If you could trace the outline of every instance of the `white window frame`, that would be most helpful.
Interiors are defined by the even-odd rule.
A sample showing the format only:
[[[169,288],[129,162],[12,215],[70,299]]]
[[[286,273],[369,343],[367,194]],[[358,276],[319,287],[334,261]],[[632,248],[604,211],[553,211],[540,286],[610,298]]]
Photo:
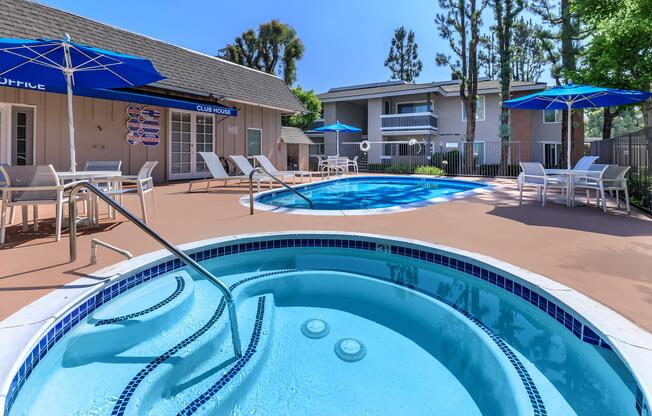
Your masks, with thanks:
[[[257,155],[250,155],[248,151],[249,151],[249,144],[248,142],[249,136],[248,134],[249,130],[255,130],[260,131],[260,153],[258,154],[262,154],[263,150],[263,129],[261,128],[248,127],[246,128],[245,143],[245,149],[246,157],[252,157]]]
[[[167,110],[168,131],[167,136],[167,171],[168,179],[173,180],[178,180],[193,179],[205,177],[206,172],[196,172],[197,153],[196,148],[196,135],[197,131],[196,126],[196,121],[197,115],[213,117],[213,149],[215,152],[217,141],[217,121],[214,114],[184,110],[179,110],[171,108]],[[172,113],[190,114],[190,161],[191,171],[182,173],[172,173]]]
[[[482,100],[482,108],[483,110],[481,119],[479,116],[479,112],[477,110],[478,107],[476,107],[476,122],[481,121],[485,121],[486,119],[486,102],[485,95],[479,95],[478,97],[478,101]],[[460,98],[461,105],[461,109],[462,121],[466,122],[465,109],[464,103]]]
[[[544,124],[555,124],[562,123],[563,115],[562,110],[542,110],[542,119]],[[546,111],[555,111],[555,121],[546,121],[546,116],[545,118]]]
[[[0,112],[2,119],[0,122],[0,126],[3,130],[0,134],[0,138],[5,140],[0,140],[0,163],[11,165],[13,161],[13,151],[12,147],[13,137],[13,128],[12,119],[13,107],[31,108],[33,111],[33,118],[32,157],[33,166],[37,164],[36,153],[37,147],[38,107],[34,105],[18,103],[14,103],[0,102],[0,109],[5,111]]]

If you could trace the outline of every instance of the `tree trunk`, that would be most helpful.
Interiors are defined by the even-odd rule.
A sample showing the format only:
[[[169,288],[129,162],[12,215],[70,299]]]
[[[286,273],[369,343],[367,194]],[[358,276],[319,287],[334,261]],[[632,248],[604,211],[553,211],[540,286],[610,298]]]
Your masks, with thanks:
[[[609,107],[604,108],[603,118],[602,139],[605,140],[611,137],[611,132],[614,116],[615,118],[616,113],[612,113]]]

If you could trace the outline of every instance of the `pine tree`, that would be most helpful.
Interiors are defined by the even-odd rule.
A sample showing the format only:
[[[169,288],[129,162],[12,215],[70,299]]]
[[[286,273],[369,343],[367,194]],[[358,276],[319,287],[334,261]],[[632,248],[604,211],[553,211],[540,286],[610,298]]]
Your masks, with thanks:
[[[415,42],[415,36],[413,31],[406,32],[405,28],[402,26],[395,30],[394,36],[392,39],[388,57],[385,61],[384,65],[390,69],[391,73],[391,79],[398,80],[402,80],[409,83],[413,83],[419,75],[422,69],[422,62],[418,58],[417,44]]]

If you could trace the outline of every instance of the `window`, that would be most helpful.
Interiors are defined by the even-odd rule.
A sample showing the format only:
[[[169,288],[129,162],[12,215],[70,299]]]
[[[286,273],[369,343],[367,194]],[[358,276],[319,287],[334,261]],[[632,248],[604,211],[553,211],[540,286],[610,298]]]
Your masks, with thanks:
[[[251,129],[247,129],[247,155],[250,156],[258,155],[262,154],[262,130],[258,129],[253,129],[249,128]]]
[[[397,104],[397,114],[404,114],[413,113],[428,112],[428,106],[427,102],[421,102],[419,103],[401,103]]]
[[[562,111],[560,110],[544,110],[543,113],[543,122],[546,123],[561,123],[562,119]]]
[[[485,119],[485,96],[479,96],[477,100],[476,107],[476,121],[484,121]],[[466,121],[466,109],[463,102],[462,103],[462,117],[463,121]]]

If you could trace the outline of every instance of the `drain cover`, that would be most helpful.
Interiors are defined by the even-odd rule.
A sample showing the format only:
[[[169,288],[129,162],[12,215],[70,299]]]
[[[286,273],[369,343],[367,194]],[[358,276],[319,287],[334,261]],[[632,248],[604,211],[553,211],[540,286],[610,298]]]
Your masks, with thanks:
[[[363,343],[355,339],[350,338],[346,338],[339,341],[335,344],[335,352],[338,357],[343,360],[349,362],[355,362],[361,360],[366,354],[366,348]]]
[[[309,338],[316,339],[322,338],[326,336],[330,331],[328,324],[324,321],[320,319],[309,319],[302,324],[301,330],[304,335]]]

